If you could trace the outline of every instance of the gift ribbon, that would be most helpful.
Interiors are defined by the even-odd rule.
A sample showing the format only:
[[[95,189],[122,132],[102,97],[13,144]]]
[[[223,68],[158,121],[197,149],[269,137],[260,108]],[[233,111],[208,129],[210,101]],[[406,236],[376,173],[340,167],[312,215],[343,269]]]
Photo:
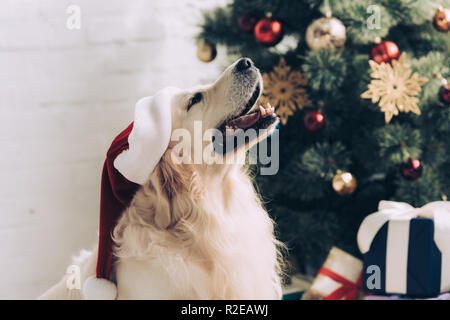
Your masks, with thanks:
[[[370,250],[371,243],[381,227],[387,222],[389,222],[388,231],[386,257],[386,278],[385,280],[387,292],[406,293],[407,277],[407,263],[409,232],[409,220],[419,217],[434,219],[434,240],[438,248],[441,252],[442,263],[441,268],[441,292],[445,292],[450,290],[450,251],[450,202],[444,201],[440,201],[432,202],[420,208],[415,208],[406,203],[387,201],[380,201],[379,205],[378,212],[368,215],[362,222],[357,236],[359,249],[364,254]]]
[[[324,300],[341,300],[342,297],[345,300],[357,300],[359,290],[362,286],[362,271],[356,283],[349,280],[329,269],[325,267],[323,267],[319,270],[318,274],[320,274],[330,278],[336,282],[342,284],[341,286],[324,298]]]

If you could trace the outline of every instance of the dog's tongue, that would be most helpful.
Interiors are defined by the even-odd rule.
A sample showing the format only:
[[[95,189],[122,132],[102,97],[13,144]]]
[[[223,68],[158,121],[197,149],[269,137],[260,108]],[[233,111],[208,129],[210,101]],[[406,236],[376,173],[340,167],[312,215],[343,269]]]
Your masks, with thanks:
[[[251,126],[257,122],[260,118],[261,114],[260,112],[257,112],[250,114],[239,117],[227,123],[228,125],[242,129],[245,129]]]

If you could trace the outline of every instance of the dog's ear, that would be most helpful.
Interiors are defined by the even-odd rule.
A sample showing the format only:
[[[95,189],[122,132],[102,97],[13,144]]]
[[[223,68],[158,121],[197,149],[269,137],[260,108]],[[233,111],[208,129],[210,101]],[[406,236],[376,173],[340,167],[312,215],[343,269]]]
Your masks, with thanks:
[[[114,167],[127,179],[135,183],[142,185],[148,180],[150,175],[166,150],[170,141],[172,126],[172,117],[171,102],[174,95],[178,92],[178,88],[168,87],[163,89],[151,97],[146,97],[139,100],[136,104],[133,127],[128,139],[129,148],[118,155],[114,161]]]
[[[191,165],[177,165],[173,163],[171,155],[171,150],[168,150],[163,156],[161,160],[156,167],[147,187],[157,193],[158,204],[155,213],[154,220],[156,225],[160,228],[164,229],[169,228],[182,218],[181,213],[189,211],[190,201],[183,201],[183,210],[180,210],[180,199],[185,199],[186,196],[180,195],[183,193],[188,192],[192,185],[193,170]]]
[[[167,229],[173,223],[171,202],[169,198],[168,198],[166,194],[161,194],[159,197],[157,206],[156,206],[154,214],[154,222],[156,227],[160,229]]]

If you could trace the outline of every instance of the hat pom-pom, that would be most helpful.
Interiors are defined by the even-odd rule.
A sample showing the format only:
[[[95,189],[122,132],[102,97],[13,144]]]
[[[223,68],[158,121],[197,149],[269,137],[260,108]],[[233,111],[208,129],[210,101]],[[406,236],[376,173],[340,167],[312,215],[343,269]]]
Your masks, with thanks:
[[[83,286],[83,295],[86,300],[115,300],[117,295],[117,289],[116,285],[112,282],[106,279],[100,278],[94,276],[90,276],[92,277],[87,278]]]

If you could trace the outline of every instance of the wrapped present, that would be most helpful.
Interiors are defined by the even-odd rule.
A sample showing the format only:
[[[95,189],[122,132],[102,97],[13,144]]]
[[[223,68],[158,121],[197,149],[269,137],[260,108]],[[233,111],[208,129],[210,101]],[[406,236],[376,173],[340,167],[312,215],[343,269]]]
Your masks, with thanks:
[[[444,201],[433,202],[417,209],[405,203],[382,201],[379,204],[379,211],[368,216],[363,221],[357,235],[358,245],[363,257],[364,264],[363,281],[365,290],[378,294],[397,294],[421,297],[429,297],[436,296],[440,293],[450,291],[450,202]]]
[[[324,263],[307,292],[302,297],[303,300],[355,300],[361,298],[362,276],[362,269],[363,265],[362,261],[340,249],[333,247]]]

